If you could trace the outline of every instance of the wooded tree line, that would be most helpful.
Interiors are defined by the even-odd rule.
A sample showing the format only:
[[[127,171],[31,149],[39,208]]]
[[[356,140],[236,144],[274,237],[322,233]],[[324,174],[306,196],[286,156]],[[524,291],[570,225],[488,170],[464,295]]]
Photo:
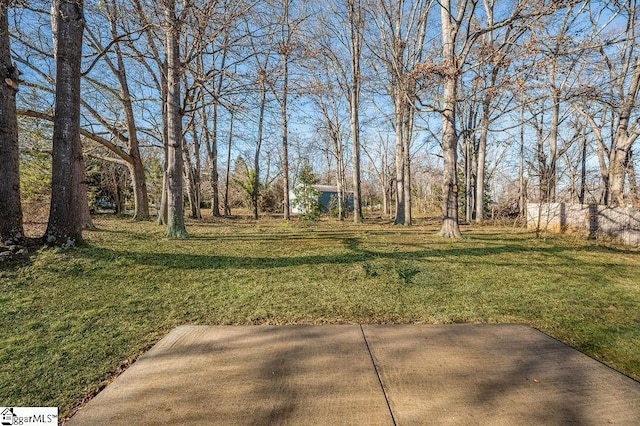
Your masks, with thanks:
[[[210,205],[212,216],[230,214],[230,188],[234,181],[232,162],[245,168],[241,182],[257,219],[267,193],[285,219],[289,219],[291,190],[300,164],[312,164],[326,183],[338,186],[337,215],[346,219],[348,192],[353,192],[355,222],[363,220],[363,184],[396,224],[409,225],[421,198],[428,193],[441,204],[443,236],[459,237],[460,212],[466,221],[483,221],[489,202],[508,198],[517,214],[528,200],[597,203],[618,206],[639,203],[634,151],[640,128],[637,100],[640,81],[636,1],[472,0],[329,0],[321,3],[298,0],[112,0],[90,1],[0,0],[0,235],[5,239],[23,235],[19,169],[34,123],[51,123],[52,193],[46,240],[55,245],[81,240],[82,228],[90,224],[84,161],[110,162],[128,170],[136,220],[150,219],[149,173],[152,163],[162,163],[162,186],[152,199],[159,204],[159,219],[170,237],[187,237],[183,215],[202,217],[201,206]]]

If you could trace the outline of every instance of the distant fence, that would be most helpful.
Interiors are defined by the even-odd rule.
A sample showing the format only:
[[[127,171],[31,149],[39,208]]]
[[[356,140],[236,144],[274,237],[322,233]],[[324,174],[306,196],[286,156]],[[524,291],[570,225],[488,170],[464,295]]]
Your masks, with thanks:
[[[640,247],[640,209],[628,207],[624,208],[611,208],[606,206],[557,203],[538,204],[529,203],[527,207],[527,227],[531,230],[544,230],[557,233],[579,233],[591,238],[615,240],[624,244],[633,246]]]

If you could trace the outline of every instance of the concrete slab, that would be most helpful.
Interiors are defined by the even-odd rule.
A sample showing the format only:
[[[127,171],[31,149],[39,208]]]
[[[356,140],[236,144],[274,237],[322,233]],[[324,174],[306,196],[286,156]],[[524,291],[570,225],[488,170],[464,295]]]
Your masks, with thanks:
[[[277,327],[265,326],[211,327],[185,326],[174,330],[68,421],[69,425],[179,425],[348,424],[390,425],[392,419],[359,326],[311,326]]]
[[[229,424],[306,424],[357,425],[472,424],[508,425],[517,424],[640,424],[640,384],[618,373],[536,330],[521,325],[408,325],[374,326],[343,325],[339,326],[184,326],[173,331],[92,400],[67,423],[72,426],[93,425]]]
[[[640,384],[531,327],[515,325],[461,325],[395,326],[363,326],[393,414],[398,425],[435,424],[474,425],[573,424],[588,425],[617,424],[640,425]]]

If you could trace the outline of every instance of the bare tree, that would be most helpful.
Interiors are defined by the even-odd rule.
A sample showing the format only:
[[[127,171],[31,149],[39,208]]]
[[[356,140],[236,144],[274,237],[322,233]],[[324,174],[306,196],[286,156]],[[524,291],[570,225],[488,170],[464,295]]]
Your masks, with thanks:
[[[135,203],[134,219],[144,219],[149,217],[145,172],[139,140],[139,110],[135,109],[134,101],[140,86],[131,86],[128,71],[130,63],[126,59],[130,57],[123,50],[125,45],[131,44],[135,35],[143,31],[140,27],[123,18],[127,13],[120,2],[110,0],[89,11],[94,17],[92,27],[86,26],[84,31],[85,55],[91,60],[87,68],[82,74],[82,89],[85,94],[80,100],[83,114],[83,127],[80,131],[84,137],[96,142],[119,158],[105,157],[128,167],[131,176]],[[24,84],[36,90],[44,100],[50,94],[55,94],[55,84],[54,73],[48,70],[47,63],[54,62],[51,48],[40,38],[17,29],[15,34],[16,40],[21,46],[21,55],[16,59],[30,70]],[[22,108],[18,110],[18,114],[43,120],[53,121],[54,117],[46,107],[37,104],[37,110]],[[103,78],[105,72],[113,72],[116,86],[111,86],[108,79]],[[121,118],[121,112],[126,116],[123,124]],[[40,57],[41,61],[34,61],[33,57]],[[106,33],[102,31],[102,27],[107,29]]]
[[[611,100],[614,131],[610,150],[609,173],[609,206],[624,206],[624,184],[628,169],[626,165],[633,145],[640,135],[640,120],[633,120],[633,115],[637,108],[638,95],[640,91],[640,59],[637,52],[637,46],[640,29],[638,27],[638,4],[636,0],[625,2],[616,2],[622,17],[627,20],[620,50],[612,52],[601,46],[600,51],[610,78],[612,96]]]
[[[517,54],[514,48],[523,34],[527,31],[527,26],[506,25],[503,37],[497,37],[496,31],[492,28],[495,22],[495,16],[496,0],[483,0],[484,9],[487,21],[487,26],[491,29],[484,34],[480,49],[482,54],[479,59],[484,67],[484,92],[480,100],[481,104],[480,133],[478,138],[475,194],[472,193],[475,206],[475,220],[480,223],[483,219],[486,206],[484,202],[485,198],[487,144],[491,125],[496,119],[496,115],[500,115],[508,107],[504,104],[505,96],[500,95],[508,90],[509,77],[504,74],[515,74],[510,66],[512,62],[512,56]],[[467,209],[471,210],[469,204],[467,202]]]
[[[458,221],[458,195],[457,172],[457,145],[456,122],[456,104],[458,100],[457,92],[458,88],[460,71],[459,59],[456,54],[456,46],[455,41],[460,29],[460,24],[462,23],[468,2],[464,2],[458,6],[458,12],[452,9],[452,0],[446,0],[440,4],[441,12],[442,45],[444,73],[444,83],[442,117],[442,139],[444,166],[443,195],[442,209],[443,213],[443,223],[439,235],[457,238],[461,237]]]
[[[3,161],[0,161],[0,238],[3,242],[7,239],[19,239],[23,238],[22,210],[20,196],[19,156],[18,144],[18,134],[16,104],[16,93],[18,89],[19,72],[11,59],[10,40],[8,22],[8,9],[11,0],[0,0],[0,157]]]
[[[316,53],[317,65],[332,72],[342,93],[333,90],[333,96],[344,96],[347,102],[349,119],[349,131],[351,142],[351,150],[354,223],[359,223],[363,221],[361,178],[360,108],[362,85],[362,75],[361,66],[364,42],[365,8],[361,0],[340,0],[321,4],[323,12],[319,14],[319,34],[311,36],[327,40],[311,40],[310,44],[315,42],[320,51]],[[334,155],[337,155],[337,177],[340,203],[346,201],[343,192],[345,184],[343,173],[345,156],[340,135],[334,119],[339,113],[331,114],[329,104],[324,103],[320,106],[327,125],[331,120],[328,136],[332,142]],[[340,102],[331,99],[330,103],[334,107]]]
[[[85,25],[82,0],[67,1],[63,0],[54,0],[52,7],[52,18],[56,63],[56,84],[55,117],[53,133],[52,186],[52,193],[49,219],[44,238],[49,245],[72,245],[82,242],[83,214],[82,208],[86,201],[86,195],[83,191],[84,179],[84,166],[80,136],[80,89],[83,33]]]
[[[379,37],[374,41],[382,46],[370,46],[369,51],[373,55],[371,65],[384,68],[377,70],[393,103],[394,129],[395,133],[396,213],[395,224],[411,225],[411,172],[410,168],[411,146],[414,120],[417,84],[415,76],[416,67],[425,60],[425,43],[429,13],[434,3],[432,0],[408,1],[398,1],[378,0],[373,5],[372,13],[374,25]]]
[[[157,23],[162,20],[162,10],[152,6],[156,3],[149,3],[144,0],[131,0],[132,14],[133,19],[139,22],[144,38],[144,43],[136,43],[131,37],[124,40],[132,53],[132,59],[138,62],[143,69],[147,71],[146,76],[149,85],[155,88],[161,105],[161,119],[158,127],[161,127],[160,138],[164,151],[164,169],[158,216],[158,225],[164,225],[168,224],[168,181],[166,172],[167,168],[168,148],[168,121],[167,98],[168,94],[167,77],[167,65],[166,56],[162,56],[163,45],[167,35],[163,36],[159,30],[161,26]],[[160,10],[159,17],[149,11],[157,12]]]
[[[392,166],[389,162],[389,137],[383,137],[379,132],[378,134],[379,144],[374,148],[370,148],[364,145],[362,148],[368,158],[370,163],[370,167],[378,180],[380,188],[382,192],[382,205],[383,215],[389,215],[392,219],[391,203],[390,203],[393,186],[391,182],[391,178]],[[376,156],[379,164],[376,164]]]
[[[364,12],[361,0],[346,0],[349,22],[349,49],[351,61],[351,83],[349,89],[349,98],[350,128],[352,147],[352,156],[354,204],[354,222],[358,223],[363,221],[361,180],[360,111],[361,77],[361,62],[364,27]]]
[[[186,181],[187,192],[190,208],[189,218],[202,219],[200,204],[201,204],[201,172],[200,143],[200,136],[195,122],[196,118],[195,110],[188,124],[185,133],[183,141],[183,149],[184,169]],[[188,144],[186,136],[189,132],[192,136],[191,139],[192,143]],[[193,162],[192,159],[192,150],[193,152]]]
[[[607,122],[610,116],[608,106],[604,105],[594,111],[589,102],[584,102],[580,104],[573,102],[572,105],[576,112],[581,115],[589,126],[591,131],[591,136],[595,142],[601,180],[601,187],[599,203],[606,205],[609,199],[609,159],[611,156],[610,148],[607,144],[606,136]]]
[[[264,59],[264,63],[260,63],[260,59],[256,54],[257,73],[256,82],[259,87],[260,98],[258,110],[258,116],[257,131],[253,163],[253,180],[251,183],[251,199],[253,211],[253,217],[257,220],[259,216],[259,204],[260,188],[261,184],[260,179],[260,156],[264,138],[265,111],[267,104],[267,65],[269,61],[268,52]]]
[[[416,77],[430,76],[440,81],[442,92],[437,106],[421,101],[424,106],[428,106],[430,110],[439,112],[442,120],[443,178],[442,197],[443,222],[439,234],[446,237],[457,238],[461,236],[458,219],[458,199],[457,154],[458,144],[457,111],[460,98],[458,92],[462,76],[466,70],[465,65],[471,52],[483,35],[517,22],[524,23],[552,13],[564,6],[564,1],[536,4],[522,0],[510,5],[504,5],[500,13],[504,19],[493,21],[493,16],[489,17],[492,22],[487,22],[487,16],[479,16],[476,12],[478,1],[468,0],[457,2],[445,0],[439,2],[440,10],[441,48],[441,63],[437,64],[432,61],[425,62],[417,70]]]
[[[328,167],[326,172],[331,172],[331,165],[335,159],[335,181],[337,189],[337,201],[338,219],[343,220],[347,217],[346,192],[345,147],[342,125],[343,117],[341,113],[344,106],[340,102],[343,97],[340,89],[336,87],[336,76],[340,75],[339,64],[326,58],[328,51],[321,48],[317,55],[313,55],[319,60],[310,62],[308,73],[310,77],[308,94],[312,100],[313,109],[312,114],[314,118],[320,113],[318,118],[314,122],[319,135],[325,141],[327,146],[326,151]],[[320,66],[317,62],[323,62],[325,66]]]
[[[221,216],[219,196],[218,149],[219,142],[218,138],[219,114],[223,86],[226,75],[227,59],[229,51],[230,25],[225,25],[220,49],[214,48],[211,57],[213,74],[211,77],[211,91],[212,101],[210,117],[205,104],[200,110],[201,117],[204,129],[205,147],[211,169],[210,183],[211,187],[211,212],[212,216],[217,217]],[[196,59],[199,73],[203,76],[205,75],[204,55]],[[211,123],[211,128],[209,128],[209,120]],[[204,92],[202,98],[206,98]],[[203,105],[207,102],[203,100]]]
[[[224,198],[224,213],[227,217],[231,215],[231,206],[229,200],[229,195],[231,167],[231,154],[233,141],[233,137],[234,113],[232,109],[230,116],[229,123],[227,146],[227,152],[226,171],[225,175]]]
[[[321,4],[322,12],[317,13],[316,31],[308,38],[308,69],[306,73],[311,76],[309,93],[322,118],[316,123],[323,137],[328,142],[329,148],[327,152],[336,160],[336,180],[338,192],[338,207],[340,219],[346,218],[346,163],[348,159],[348,147],[343,140],[342,121],[347,115],[349,120],[348,134],[351,140],[351,151],[354,224],[363,221],[361,178],[360,108],[363,76],[361,70],[365,10],[361,0],[340,0]]]
[[[540,180],[540,199],[544,202],[555,202],[557,197],[558,175],[558,161],[569,150],[577,135],[570,139],[564,138],[560,130],[562,125],[569,119],[573,111],[565,106],[572,90],[580,78],[582,69],[580,65],[583,49],[579,48],[577,41],[571,37],[571,32],[576,30],[576,24],[580,14],[580,10],[572,5],[567,7],[556,24],[555,16],[545,22],[545,28],[546,36],[535,49],[541,54],[535,59],[540,75],[546,76],[546,81],[541,81],[541,90],[549,95],[540,98],[541,109],[533,113],[539,117],[531,122],[540,126],[537,130],[539,137],[536,149],[538,162],[538,172]],[[531,102],[530,108],[539,102]],[[550,114],[550,120],[546,117]]]
[[[276,37],[281,64],[280,75],[280,87],[278,91],[274,90],[274,94],[280,106],[282,150],[282,171],[284,182],[283,197],[283,216],[285,220],[290,220],[290,199],[289,195],[290,183],[289,158],[289,113],[290,79],[290,64],[292,60],[298,31],[298,27],[305,18],[297,18],[292,15],[292,0],[279,0],[276,2],[279,9],[276,13],[279,15],[278,29]]]
[[[184,105],[185,115],[191,115],[191,122],[197,126],[202,139],[199,144],[204,145],[210,170],[211,214],[215,217],[220,216],[219,174],[218,169],[219,129],[224,107],[228,110],[232,107],[231,94],[239,88],[240,81],[231,70],[247,60],[240,44],[251,34],[245,31],[242,25],[237,25],[239,19],[246,16],[255,4],[244,1],[220,0],[206,0],[194,3],[188,16],[183,39],[186,72],[185,81],[187,85],[185,100],[191,100]]]
[[[123,22],[126,11],[122,11],[115,0],[111,0],[104,3],[106,14],[110,27],[113,51],[115,55],[115,62],[107,55],[102,56],[110,69],[117,79],[120,91],[119,98],[122,104],[126,122],[127,135],[125,141],[128,148],[126,155],[121,156],[128,164],[131,177],[134,195],[134,220],[149,220],[149,206],[144,165],[139,147],[138,128],[129,81],[127,74],[122,46],[121,37],[118,31],[118,22]],[[90,40],[98,47],[101,53],[105,50],[100,41],[91,31],[87,31]],[[117,137],[124,136],[119,132],[114,132]]]
[[[180,21],[177,16],[176,5],[176,0],[163,0],[162,5],[164,18],[167,92],[166,105],[167,117],[167,167],[166,171],[167,181],[167,224],[166,236],[173,238],[188,238],[184,220],[183,181],[183,148],[181,84],[181,67],[179,41],[180,35]]]

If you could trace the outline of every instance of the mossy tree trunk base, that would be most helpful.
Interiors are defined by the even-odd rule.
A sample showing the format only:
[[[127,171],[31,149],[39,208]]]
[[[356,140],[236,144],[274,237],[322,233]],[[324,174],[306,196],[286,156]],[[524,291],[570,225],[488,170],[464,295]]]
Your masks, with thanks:
[[[169,238],[180,239],[184,239],[189,238],[189,235],[186,230],[183,224],[182,226],[175,224],[175,225],[167,227],[167,232],[166,230],[165,236]]]
[[[458,239],[462,238],[462,236],[457,220],[450,218],[444,218],[443,221],[442,226],[440,230],[437,235],[446,238]]]

